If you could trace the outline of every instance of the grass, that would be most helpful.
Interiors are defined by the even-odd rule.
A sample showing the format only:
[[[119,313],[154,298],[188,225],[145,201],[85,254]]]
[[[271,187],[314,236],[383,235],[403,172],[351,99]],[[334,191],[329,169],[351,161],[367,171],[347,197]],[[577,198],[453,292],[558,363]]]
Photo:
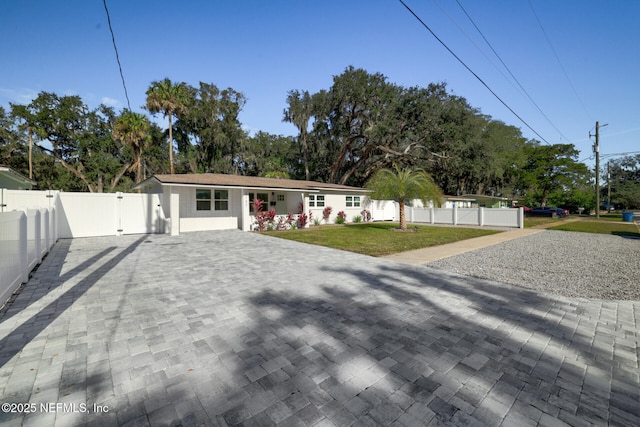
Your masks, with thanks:
[[[410,225],[410,229],[417,229],[417,232],[394,232],[398,227],[398,223],[377,222],[373,223],[350,224],[342,226],[323,226],[309,229],[285,231],[264,232],[263,234],[286,239],[329,247],[372,256],[382,256],[405,251],[444,244],[453,242],[497,233],[499,231],[481,229]]]
[[[637,226],[632,223],[628,223],[604,221],[593,221],[584,219],[580,221],[572,222],[568,222],[554,227],[550,227],[549,229],[556,230],[582,232],[590,233],[607,234],[640,238],[640,234]]]
[[[620,212],[619,214],[613,213],[610,213],[606,214],[601,214],[600,216],[600,220],[607,221],[622,221],[622,215]],[[595,220],[595,215],[593,215],[588,218]]]
[[[560,223],[564,221],[564,218],[541,217],[524,217],[524,227],[527,228],[540,225],[557,222]]]

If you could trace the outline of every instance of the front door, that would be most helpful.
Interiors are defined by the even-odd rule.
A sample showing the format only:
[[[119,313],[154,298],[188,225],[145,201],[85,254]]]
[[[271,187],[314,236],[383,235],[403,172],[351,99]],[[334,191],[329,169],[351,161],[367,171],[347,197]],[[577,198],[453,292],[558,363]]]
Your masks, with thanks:
[[[276,213],[279,215],[283,215],[287,214],[287,208],[286,193],[275,193],[275,205]]]

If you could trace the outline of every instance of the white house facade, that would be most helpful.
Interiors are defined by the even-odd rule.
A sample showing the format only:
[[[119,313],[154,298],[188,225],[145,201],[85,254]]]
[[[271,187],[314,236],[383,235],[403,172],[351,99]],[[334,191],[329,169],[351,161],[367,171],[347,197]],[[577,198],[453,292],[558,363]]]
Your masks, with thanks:
[[[308,181],[218,174],[181,174],[173,175],[163,174],[154,176],[137,184],[134,188],[146,193],[159,194],[165,216],[170,219],[172,233],[207,230],[234,229],[249,231],[255,229],[256,219],[253,210],[253,201],[258,198],[264,202],[263,211],[275,210],[276,215],[296,214],[303,212],[323,222],[323,212],[327,207],[331,207],[331,214],[327,222],[334,223],[339,212],[344,212],[349,222],[366,208],[367,198],[367,190],[357,187]]]

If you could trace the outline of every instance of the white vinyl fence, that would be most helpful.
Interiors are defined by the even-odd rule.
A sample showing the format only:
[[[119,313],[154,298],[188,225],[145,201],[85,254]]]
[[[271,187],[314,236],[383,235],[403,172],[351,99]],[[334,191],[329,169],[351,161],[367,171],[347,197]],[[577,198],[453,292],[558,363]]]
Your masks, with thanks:
[[[47,208],[20,210],[0,213],[0,305],[4,304],[20,285],[27,282],[30,273],[42,260],[57,240],[57,221],[55,207]]]
[[[103,193],[87,193],[48,191],[32,191],[0,189],[0,212],[45,207],[55,207],[59,214],[57,220],[58,234],[60,238],[71,238],[131,234],[164,233],[168,223],[161,206],[160,194]]]
[[[505,227],[524,228],[524,213],[522,208],[517,209],[511,208],[459,208],[455,207],[451,208],[417,208],[405,206],[405,213],[407,222],[414,223],[444,224],[459,225],[488,226]],[[399,210],[398,205],[395,209]],[[399,212],[397,216],[399,219]]]

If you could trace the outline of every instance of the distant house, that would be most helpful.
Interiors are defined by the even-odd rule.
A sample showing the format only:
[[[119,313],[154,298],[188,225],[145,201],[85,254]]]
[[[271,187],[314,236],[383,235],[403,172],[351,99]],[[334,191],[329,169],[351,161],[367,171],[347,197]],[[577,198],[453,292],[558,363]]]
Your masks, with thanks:
[[[454,205],[459,208],[471,208],[476,202],[475,198],[472,198],[464,196],[456,196],[444,195],[442,198],[442,203],[441,208],[447,208],[449,209],[454,207]],[[431,200],[425,207],[420,199],[416,199],[411,201],[411,206],[417,208],[424,207],[428,208],[433,207],[433,202]]]
[[[0,188],[12,190],[31,190],[36,184],[36,182],[24,176],[8,166],[0,165]]]
[[[519,199],[515,198],[500,197],[494,196],[476,195],[468,194],[460,197],[474,199],[476,204],[480,207],[493,208],[511,208],[517,205]]]
[[[264,202],[264,210],[275,210],[277,215],[296,214],[301,210],[307,214],[311,213],[313,218],[322,220],[325,207],[331,207],[332,211],[329,222],[334,222],[338,212],[344,211],[349,222],[364,209],[367,190],[357,187],[308,181],[219,174],[160,174],[147,179],[133,187],[146,193],[160,194],[165,217],[172,219],[172,233],[176,232],[174,225],[178,226],[180,232],[225,229],[240,229],[246,231],[254,230],[255,218],[253,210],[253,201],[258,198]]]

